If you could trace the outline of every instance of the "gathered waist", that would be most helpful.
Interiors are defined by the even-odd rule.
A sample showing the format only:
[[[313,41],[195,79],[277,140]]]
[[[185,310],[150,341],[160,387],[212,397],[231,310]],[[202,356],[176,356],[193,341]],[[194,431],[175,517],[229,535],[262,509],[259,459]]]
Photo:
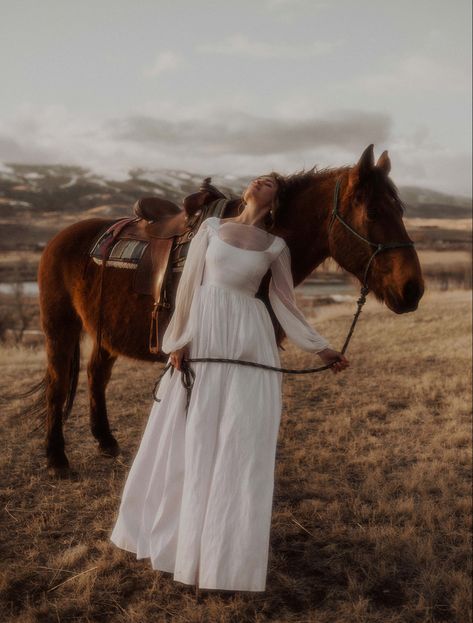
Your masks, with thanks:
[[[260,299],[256,297],[256,294],[243,290],[212,282],[208,282],[198,286],[201,288],[215,288],[235,295],[244,297],[259,301]]]

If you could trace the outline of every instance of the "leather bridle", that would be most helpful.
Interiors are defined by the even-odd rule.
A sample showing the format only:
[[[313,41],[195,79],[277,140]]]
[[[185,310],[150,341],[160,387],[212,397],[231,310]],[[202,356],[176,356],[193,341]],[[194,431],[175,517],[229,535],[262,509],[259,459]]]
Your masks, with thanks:
[[[365,290],[365,294],[369,292],[369,288],[367,282],[368,271],[375,256],[382,251],[397,248],[414,246],[414,242],[402,242],[376,243],[370,240],[351,227],[343,218],[338,210],[339,192],[341,181],[341,177],[338,177],[335,184],[333,206],[330,223],[329,224],[328,231],[329,237],[336,218],[354,235],[366,243],[376,248],[370,257],[366,266],[365,269],[362,282],[362,294]]]
[[[356,323],[361,312],[362,307],[366,301],[366,297],[370,290],[367,281],[369,268],[375,256],[382,251],[395,248],[410,247],[415,245],[413,241],[405,242],[375,243],[364,236],[351,227],[344,219],[341,215],[338,208],[339,200],[339,191],[341,183],[341,177],[338,177],[335,184],[332,214],[328,229],[329,242],[330,244],[330,237],[333,225],[336,219],[356,237],[375,248],[368,261],[364,271],[362,285],[360,291],[360,296],[357,302],[357,310],[346,338],[343,346],[340,352],[344,354],[352,335]]]

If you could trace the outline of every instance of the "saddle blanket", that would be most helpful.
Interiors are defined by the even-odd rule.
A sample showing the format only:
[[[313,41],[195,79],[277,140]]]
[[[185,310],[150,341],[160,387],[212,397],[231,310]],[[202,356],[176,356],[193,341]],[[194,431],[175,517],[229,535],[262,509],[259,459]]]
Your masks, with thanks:
[[[116,239],[119,233],[131,222],[136,219],[126,218],[114,223],[104,232],[100,236],[93,246],[90,252],[90,256],[96,264],[102,265],[104,256],[107,259],[106,265],[122,268],[136,269],[150,242],[125,237]]]

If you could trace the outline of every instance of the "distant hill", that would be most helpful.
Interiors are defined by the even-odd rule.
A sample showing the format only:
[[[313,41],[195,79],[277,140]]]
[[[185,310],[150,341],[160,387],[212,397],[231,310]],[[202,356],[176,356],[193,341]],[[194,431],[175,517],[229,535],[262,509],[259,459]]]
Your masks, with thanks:
[[[107,179],[82,167],[59,165],[0,164],[0,217],[12,216],[12,208],[19,215],[39,217],[41,213],[59,212],[83,218],[85,212],[93,209],[94,213],[119,217],[130,212],[130,208],[135,200],[145,195],[158,195],[180,204],[185,196],[197,190],[206,175],[168,169],[161,170],[131,169],[126,180]],[[407,207],[406,216],[426,218],[469,218],[471,214],[471,198],[451,195],[412,186],[399,187],[399,192]],[[211,182],[229,194],[239,195],[250,180],[243,177],[214,175]]]
[[[11,213],[12,207],[20,213],[39,215],[43,213],[59,212],[63,214],[73,214],[84,218],[84,213],[92,209],[97,215],[102,207],[104,215],[119,216],[130,213],[131,205],[139,198],[146,195],[158,195],[180,204],[185,196],[197,191],[205,176],[182,171],[133,169],[129,171],[128,179],[122,180],[107,179],[81,167],[58,165],[33,165],[11,164],[0,166],[0,217]],[[212,182],[225,192],[239,193],[250,179],[212,176]]]
[[[398,186],[400,196],[407,206],[406,216],[421,218],[471,218],[472,214],[472,199],[464,196],[454,195],[447,194],[432,190],[413,186]]]

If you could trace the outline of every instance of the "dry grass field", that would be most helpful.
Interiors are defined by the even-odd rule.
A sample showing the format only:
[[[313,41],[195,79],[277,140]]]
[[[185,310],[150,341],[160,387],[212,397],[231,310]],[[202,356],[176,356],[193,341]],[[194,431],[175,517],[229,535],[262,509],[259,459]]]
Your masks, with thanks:
[[[119,504],[121,491],[151,407],[151,389],[162,367],[119,359],[107,393],[112,426],[123,452],[116,460],[99,455],[88,429],[87,398],[84,374],[87,344],[83,345],[82,371],[77,399],[66,428],[67,453],[78,475],[71,480],[57,481],[46,475],[42,432],[28,433],[35,423],[18,418],[18,404],[2,405],[0,621],[7,623],[59,622],[91,622],[136,623],[170,621],[182,622],[389,623],[467,622],[471,620],[471,290],[427,290],[416,313],[398,317],[369,298],[347,353],[352,365],[343,374],[288,375],[284,376],[284,403],[278,448],[267,592],[224,595],[203,592],[196,602],[193,588],[173,581],[171,575],[152,570],[148,562],[115,547],[108,539]],[[23,390],[41,377],[45,358],[43,350],[4,348],[0,352],[2,392]],[[311,319],[317,328],[340,349],[355,307],[341,303]],[[319,360],[289,344],[281,357],[283,365],[297,368],[317,365]]]

